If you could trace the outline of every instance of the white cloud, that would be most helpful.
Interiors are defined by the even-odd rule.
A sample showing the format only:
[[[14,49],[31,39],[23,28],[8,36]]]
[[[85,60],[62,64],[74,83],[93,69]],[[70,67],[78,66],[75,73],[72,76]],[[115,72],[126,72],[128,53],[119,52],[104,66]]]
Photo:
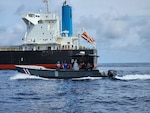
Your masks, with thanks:
[[[11,45],[21,45],[22,43],[22,39],[24,35],[25,30],[22,25],[18,24],[17,24],[12,28],[5,28],[1,27],[0,30],[0,41],[1,39],[0,44],[1,46],[5,46],[8,45],[6,46]]]

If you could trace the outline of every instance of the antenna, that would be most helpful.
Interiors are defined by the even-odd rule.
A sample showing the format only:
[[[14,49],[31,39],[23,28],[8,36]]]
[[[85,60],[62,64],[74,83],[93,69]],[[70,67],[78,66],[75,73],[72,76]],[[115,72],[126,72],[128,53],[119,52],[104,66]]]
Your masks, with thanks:
[[[65,2],[64,0],[63,6],[66,6],[67,4],[66,0]]]
[[[49,0],[43,0],[43,1],[46,5],[46,10],[48,14],[49,12],[49,5],[48,4]]]

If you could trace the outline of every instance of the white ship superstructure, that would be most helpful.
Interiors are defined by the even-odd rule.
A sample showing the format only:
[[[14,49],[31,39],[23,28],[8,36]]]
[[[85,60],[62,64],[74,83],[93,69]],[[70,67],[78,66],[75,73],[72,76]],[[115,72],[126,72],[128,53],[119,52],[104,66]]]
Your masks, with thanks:
[[[23,19],[25,23],[27,26],[27,31],[23,39],[23,46],[22,44],[23,50],[48,50],[71,49],[79,49],[79,38],[78,36],[74,36],[68,37],[68,31],[61,31],[60,26],[60,21],[58,15],[54,13],[50,13],[47,9],[47,12],[43,13],[28,13],[23,15]],[[62,37],[62,33],[66,35],[64,35]],[[46,2],[47,4],[49,3],[47,2]]]

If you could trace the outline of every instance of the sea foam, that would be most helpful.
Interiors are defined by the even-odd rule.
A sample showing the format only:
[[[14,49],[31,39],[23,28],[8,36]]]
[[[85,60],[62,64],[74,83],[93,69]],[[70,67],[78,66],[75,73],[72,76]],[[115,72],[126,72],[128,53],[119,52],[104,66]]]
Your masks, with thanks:
[[[29,75],[20,73],[16,74],[14,76],[10,77],[10,80],[19,80],[32,79],[37,79],[48,80],[48,79],[36,76]]]
[[[117,76],[116,77],[117,79],[124,80],[146,80],[150,79],[150,75],[146,75],[146,74],[143,75],[137,74],[133,75],[125,75],[121,77]]]

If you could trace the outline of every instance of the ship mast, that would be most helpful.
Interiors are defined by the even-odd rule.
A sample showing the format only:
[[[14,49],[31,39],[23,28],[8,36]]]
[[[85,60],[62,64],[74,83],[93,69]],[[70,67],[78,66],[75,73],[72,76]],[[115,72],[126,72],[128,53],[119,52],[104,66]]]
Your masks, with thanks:
[[[43,0],[43,1],[46,5],[46,10],[48,14],[49,12],[49,3],[48,5],[49,0]]]

